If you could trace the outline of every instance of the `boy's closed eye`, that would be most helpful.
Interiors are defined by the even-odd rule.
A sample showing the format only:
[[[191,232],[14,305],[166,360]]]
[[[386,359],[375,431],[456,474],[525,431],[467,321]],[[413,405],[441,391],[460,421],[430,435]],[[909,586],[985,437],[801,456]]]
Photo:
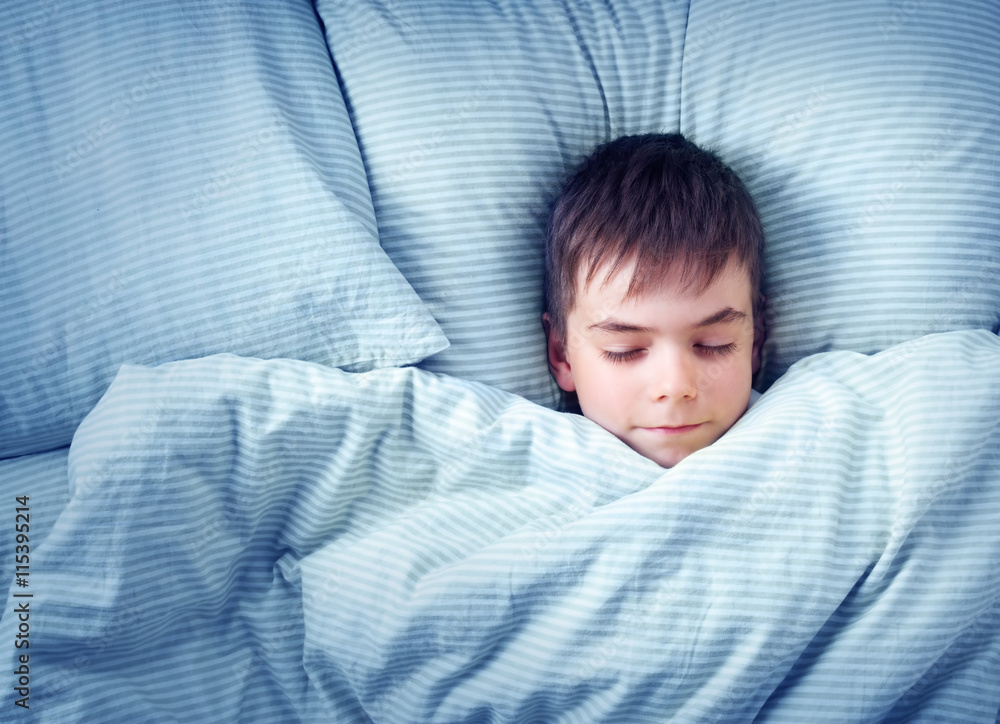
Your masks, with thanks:
[[[646,347],[632,349],[618,350],[606,349],[602,351],[602,358],[614,364],[621,364],[639,360],[647,351]],[[723,357],[731,355],[737,350],[738,346],[736,342],[730,342],[719,344],[709,344],[697,343],[692,346],[699,355],[709,357]]]
[[[727,356],[732,354],[737,350],[738,346],[736,342],[728,342],[730,343],[708,345],[710,344],[698,344],[694,346],[703,354],[710,356]]]
[[[620,364],[634,361],[640,358],[647,350],[643,348],[635,349],[622,351],[606,350],[602,351],[602,357],[613,364]]]

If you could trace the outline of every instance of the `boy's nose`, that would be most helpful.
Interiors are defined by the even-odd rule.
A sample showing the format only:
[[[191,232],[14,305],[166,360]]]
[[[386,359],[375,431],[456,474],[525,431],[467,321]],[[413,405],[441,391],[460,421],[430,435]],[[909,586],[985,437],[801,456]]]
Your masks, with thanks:
[[[670,398],[675,399],[690,399],[696,397],[698,390],[698,373],[696,365],[682,353],[674,352],[665,355],[661,364],[657,366],[652,385],[652,391],[654,399]]]

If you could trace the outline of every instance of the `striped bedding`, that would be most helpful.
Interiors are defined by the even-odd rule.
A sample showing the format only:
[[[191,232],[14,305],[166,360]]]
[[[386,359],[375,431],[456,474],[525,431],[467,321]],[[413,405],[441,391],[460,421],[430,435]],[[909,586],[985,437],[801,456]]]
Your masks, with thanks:
[[[932,335],[871,356],[841,351],[800,361],[718,442],[665,471],[582,417],[552,411],[491,387],[411,368],[349,373],[305,362],[217,356],[147,368],[127,365],[79,429],[68,457],[70,500],[32,560],[40,574],[31,583],[31,711],[38,721],[310,721],[559,722],[765,721],[770,722],[995,721],[1000,703],[1000,425],[1000,339],[986,331]],[[12,642],[18,623],[5,615],[0,640]],[[12,645],[2,648],[5,671],[17,668]]]
[[[994,0],[783,0],[761,4],[738,0],[312,0],[0,3],[0,488],[12,519],[0,536],[0,577],[10,585],[0,621],[1,721],[405,722],[1000,721],[999,490],[1000,255],[997,140],[1000,136],[1000,8]],[[559,414],[540,329],[542,242],[547,207],[568,171],[596,144],[623,133],[678,130],[716,151],[740,172],[758,201],[767,232],[766,289],[769,331],[758,385],[766,395],[723,440],[665,472],[582,418]],[[30,509],[28,541],[17,540],[15,507]]]

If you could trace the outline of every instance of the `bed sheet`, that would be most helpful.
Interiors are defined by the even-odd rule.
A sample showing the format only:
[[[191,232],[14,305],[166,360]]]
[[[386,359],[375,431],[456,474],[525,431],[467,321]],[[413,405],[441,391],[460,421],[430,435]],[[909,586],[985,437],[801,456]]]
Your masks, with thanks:
[[[12,580],[15,569],[15,553],[14,508],[18,507],[14,499],[26,495],[28,499],[30,532],[32,540],[40,542],[47,536],[70,497],[67,481],[68,446],[52,451],[0,460],[0,498],[11,513],[11,528],[0,535],[0,578],[6,586]]]
[[[719,442],[664,471],[582,417],[551,411],[494,388],[410,368],[351,373],[291,360],[262,361],[222,355],[149,368],[126,366],[76,434],[68,459],[69,503],[32,558],[31,586],[10,593],[31,592],[30,721],[431,721],[452,722],[874,721],[995,722],[1000,704],[1000,402],[1000,337],[985,331],[931,335],[870,357],[845,351],[820,354],[795,364]],[[13,642],[18,626],[10,597],[0,625],[0,640]],[[15,648],[3,650],[5,671],[16,670]]]

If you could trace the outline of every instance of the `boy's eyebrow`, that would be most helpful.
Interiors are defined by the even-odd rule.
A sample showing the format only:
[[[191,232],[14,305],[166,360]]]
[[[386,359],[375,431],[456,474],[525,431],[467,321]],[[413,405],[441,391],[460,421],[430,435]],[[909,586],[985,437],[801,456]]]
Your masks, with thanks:
[[[620,321],[613,318],[607,318],[588,327],[589,330],[597,329],[603,331],[613,333],[653,333],[653,328],[635,325]]]
[[[695,324],[692,328],[701,328],[719,324],[727,324],[737,322],[741,322],[747,319],[748,314],[730,307],[726,307]]]
[[[598,330],[610,333],[641,334],[654,332],[654,328],[632,324],[609,317],[588,326],[588,330]],[[730,307],[725,307],[693,325],[691,329],[699,329],[719,324],[728,324],[746,321],[748,314]]]

